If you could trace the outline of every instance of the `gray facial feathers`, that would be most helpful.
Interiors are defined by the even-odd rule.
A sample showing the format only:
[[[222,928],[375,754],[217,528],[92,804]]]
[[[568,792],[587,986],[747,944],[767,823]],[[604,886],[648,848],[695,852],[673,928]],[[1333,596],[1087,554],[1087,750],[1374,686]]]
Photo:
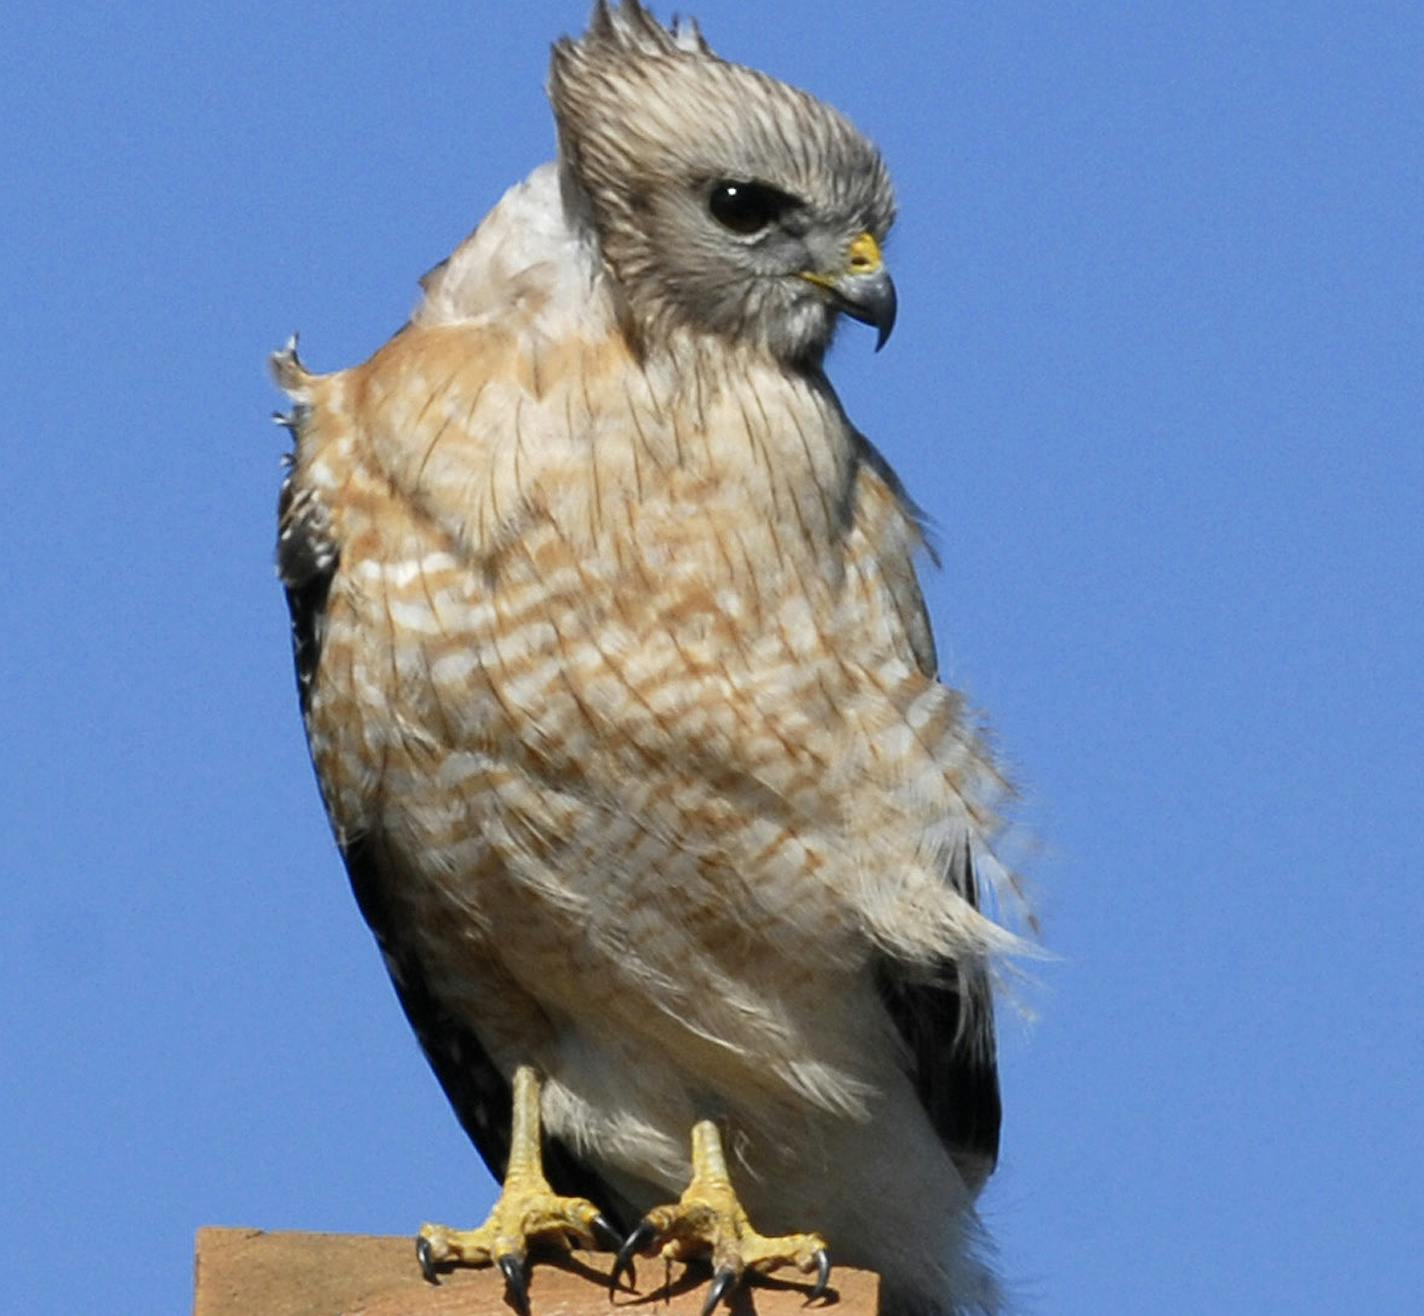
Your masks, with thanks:
[[[783,358],[819,357],[830,338],[836,309],[804,274],[828,274],[844,264],[851,243],[864,232],[882,242],[894,219],[894,195],[880,154],[843,115],[806,93],[715,55],[693,23],[665,29],[635,0],[613,7],[600,1],[582,38],[561,40],[554,46],[549,84],[565,175],[580,189],[606,262],[640,331],[651,334],[682,327],[765,348]],[[714,189],[725,183],[755,186],[752,198],[767,213],[764,227],[728,227],[712,204]]]

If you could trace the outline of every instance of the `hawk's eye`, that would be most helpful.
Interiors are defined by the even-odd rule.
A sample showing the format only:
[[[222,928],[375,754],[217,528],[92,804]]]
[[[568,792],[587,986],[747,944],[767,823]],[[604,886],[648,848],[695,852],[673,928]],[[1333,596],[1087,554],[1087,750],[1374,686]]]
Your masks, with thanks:
[[[720,180],[713,185],[709,200],[709,210],[714,219],[724,227],[739,235],[750,236],[762,231],[795,203],[793,198],[778,190],[758,183],[744,181]]]

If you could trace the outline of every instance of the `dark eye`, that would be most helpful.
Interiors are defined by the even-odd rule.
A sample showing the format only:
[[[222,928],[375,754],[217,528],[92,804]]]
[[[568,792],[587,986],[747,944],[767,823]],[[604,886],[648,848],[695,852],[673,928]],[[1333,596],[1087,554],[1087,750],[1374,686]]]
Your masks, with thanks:
[[[764,230],[795,203],[793,198],[774,188],[753,182],[722,180],[713,185],[709,200],[709,210],[715,220],[730,231],[745,236],[751,236]]]

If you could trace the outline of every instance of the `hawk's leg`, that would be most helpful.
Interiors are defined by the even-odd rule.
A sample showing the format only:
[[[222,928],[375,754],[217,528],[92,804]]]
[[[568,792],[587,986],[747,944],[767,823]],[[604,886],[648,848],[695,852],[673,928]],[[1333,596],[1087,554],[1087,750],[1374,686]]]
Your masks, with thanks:
[[[703,1310],[703,1316],[708,1316],[747,1271],[764,1274],[787,1265],[807,1273],[816,1272],[817,1279],[808,1301],[813,1301],[825,1292],[831,1270],[825,1241],[815,1233],[768,1237],[755,1232],[731,1185],[718,1128],[712,1121],[696,1123],[692,1132],[693,1179],[677,1204],[650,1210],[620,1250],[612,1275],[613,1286],[636,1252],[657,1250],[664,1258],[685,1261],[700,1257],[709,1257],[715,1275]]]
[[[617,1234],[593,1204],[583,1199],[555,1195],[542,1170],[540,1118],[540,1079],[533,1068],[520,1065],[513,1079],[513,1113],[509,1159],[501,1193],[484,1225],[466,1232],[426,1223],[417,1236],[417,1253],[426,1279],[434,1281],[437,1266],[444,1264],[480,1266],[496,1264],[504,1274],[513,1305],[528,1316],[527,1248],[531,1241],[550,1241],[559,1246],[617,1247]]]

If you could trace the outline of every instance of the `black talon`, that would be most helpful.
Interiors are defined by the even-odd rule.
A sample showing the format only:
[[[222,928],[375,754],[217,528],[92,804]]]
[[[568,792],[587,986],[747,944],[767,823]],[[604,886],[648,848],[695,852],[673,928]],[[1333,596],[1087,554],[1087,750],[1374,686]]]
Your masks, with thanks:
[[[505,1278],[509,1297],[519,1316],[530,1316],[527,1270],[519,1257],[511,1254],[498,1258],[498,1265]]]
[[[657,1235],[657,1231],[647,1219],[642,1219],[618,1249],[610,1277],[609,1290],[611,1295],[616,1292],[619,1280],[626,1269],[630,1277],[630,1286],[636,1286],[636,1272],[632,1257],[653,1242]]]
[[[417,1256],[424,1278],[428,1283],[437,1284],[438,1279],[431,1246],[429,1240],[423,1236],[417,1236],[416,1245]]]
[[[710,1290],[701,1310],[701,1316],[711,1316],[715,1309],[736,1282],[737,1276],[735,1271],[728,1269],[717,1270],[713,1279]]]
[[[597,1241],[602,1245],[604,1250],[616,1253],[620,1250],[623,1241],[608,1219],[600,1213],[594,1217],[591,1223],[591,1231]]]
[[[816,1264],[817,1276],[816,1282],[804,1305],[808,1306],[815,1302],[826,1294],[831,1274],[831,1262],[827,1251],[823,1248],[815,1252],[814,1259]]]

